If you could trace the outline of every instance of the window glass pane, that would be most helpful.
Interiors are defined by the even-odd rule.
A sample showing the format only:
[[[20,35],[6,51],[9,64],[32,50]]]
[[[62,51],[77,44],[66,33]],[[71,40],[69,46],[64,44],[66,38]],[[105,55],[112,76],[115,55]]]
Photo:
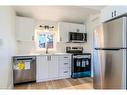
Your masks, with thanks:
[[[53,34],[48,34],[47,37],[47,44],[48,48],[53,48]]]
[[[46,35],[44,34],[40,34],[38,35],[39,45],[40,48],[45,48],[46,40]]]

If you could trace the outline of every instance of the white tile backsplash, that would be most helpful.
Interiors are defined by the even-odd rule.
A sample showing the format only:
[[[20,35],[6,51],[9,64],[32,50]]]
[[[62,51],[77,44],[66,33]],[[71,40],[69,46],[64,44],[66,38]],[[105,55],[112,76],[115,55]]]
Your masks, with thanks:
[[[18,49],[17,47],[17,53],[20,54],[25,54],[34,53],[35,51],[35,43],[33,42],[24,42],[18,41],[17,44]]]

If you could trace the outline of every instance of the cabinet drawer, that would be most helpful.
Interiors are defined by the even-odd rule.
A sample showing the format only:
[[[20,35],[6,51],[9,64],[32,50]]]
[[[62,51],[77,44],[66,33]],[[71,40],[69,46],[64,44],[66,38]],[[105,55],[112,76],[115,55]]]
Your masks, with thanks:
[[[65,59],[70,59],[71,56],[61,56]]]
[[[60,59],[60,61],[66,62],[70,62],[71,60],[71,56],[61,56]]]
[[[67,68],[71,67],[71,66],[70,62],[60,62],[59,67],[62,68]]]
[[[69,68],[60,68],[59,75],[60,76],[70,76],[71,74],[71,69]]]

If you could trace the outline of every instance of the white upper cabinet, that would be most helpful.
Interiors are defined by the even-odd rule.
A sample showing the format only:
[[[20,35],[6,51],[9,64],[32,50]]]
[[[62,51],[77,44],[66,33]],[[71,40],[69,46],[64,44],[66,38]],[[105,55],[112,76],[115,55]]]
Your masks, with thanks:
[[[84,24],[80,24],[70,23],[69,26],[69,32],[76,32],[85,33],[85,25]]]
[[[69,32],[80,32],[85,33],[85,25],[83,24],[70,23],[64,22],[59,22],[58,25],[58,40],[56,41],[61,42],[68,42],[69,41],[68,37],[69,39]]]
[[[111,6],[107,7],[101,10],[101,22],[105,22],[112,19],[116,18],[123,15],[127,13],[127,6]]]
[[[59,22],[58,25],[58,42],[68,42],[68,37],[69,39],[68,33],[69,27],[69,23],[61,22]]]
[[[34,26],[35,26],[34,19],[25,17],[21,17],[17,16],[16,19],[16,40],[19,41],[30,41],[34,40],[34,29],[35,31]]]
[[[101,22],[104,22],[112,18],[112,14],[113,8],[111,7],[107,7],[101,10]]]

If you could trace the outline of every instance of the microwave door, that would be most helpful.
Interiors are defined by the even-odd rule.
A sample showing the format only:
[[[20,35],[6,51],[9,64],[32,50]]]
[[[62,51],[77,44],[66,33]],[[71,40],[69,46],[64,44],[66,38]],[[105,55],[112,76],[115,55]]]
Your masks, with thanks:
[[[74,41],[78,41],[82,40],[82,36],[81,33],[72,33],[71,36],[73,41],[76,40]]]
[[[69,37],[70,35],[70,42],[84,42],[84,33],[78,33],[70,32]]]
[[[80,41],[83,41],[83,33],[77,33],[77,38],[76,39]]]

